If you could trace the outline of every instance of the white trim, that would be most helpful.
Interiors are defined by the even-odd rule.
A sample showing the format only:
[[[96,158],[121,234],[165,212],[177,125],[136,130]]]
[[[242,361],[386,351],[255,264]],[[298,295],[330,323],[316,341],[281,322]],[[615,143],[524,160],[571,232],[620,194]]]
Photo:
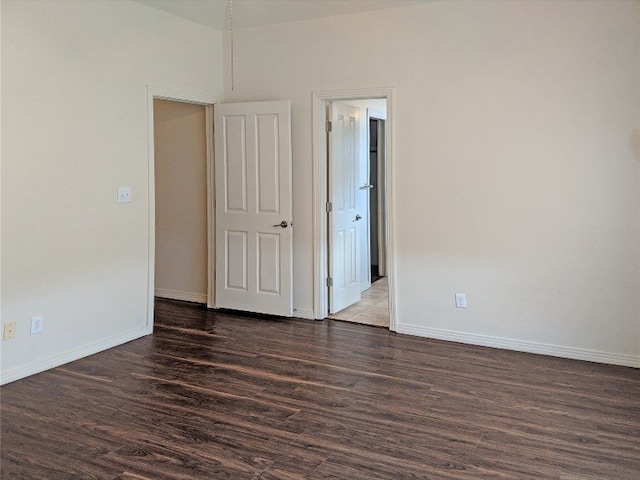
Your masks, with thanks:
[[[153,326],[154,314],[154,298],[155,276],[155,158],[154,135],[154,109],[153,105],[154,95],[154,87],[147,86],[148,133],[148,232],[148,272],[147,295],[147,326]]]
[[[294,307],[293,312],[293,317],[297,318],[301,318],[306,319],[313,320],[317,317],[315,317],[313,309],[302,308]]]
[[[107,338],[98,342],[80,347],[63,353],[57,354],[2,372],[0,383],[2,385],[33,375],[94,354],[123,344],[153,333],[148,324],[123,334]]]
[[[206,165],[207,187],[207,247],[208,251],[207,260],[207,297],[204,303],[206,303],[208,308],[215,308],[215,281],[213,281],[216,269],[215,260],[215,183],[214,146],[214,109],[213,105],[205,105],[206,151]]]
[[[313,229],[314,279],[313,283],[314,297],[314,317],[318,319],[325,318],[328,307],[327,289],[324,287],[327,276],[327,251],[326,247],[327,229],[325,210],[327,199],[327,149],[324,132],[326,121],[326,103],[330,101],[367,99],[372,98],[385,98],[387,103],[386,141],[387,153],[387,197],[387,250],[388,260],[390,331],[396,331],[395,252],[395,230],[394,225],[395,217],[394,152],[394,101],[395,91],[393,87],[313,92],[312,97],[312,117],[313,191]]]
[[[149,95],[153,98],[197,104],[206,105],[212,105],[221,101],[221,98],[213,95],[165,88],[148,85],[147,87]]]
[[[173,290],[156,288],[155,291],[155,296],[157,297],[169,299],[174,300],[178,300],[197,303],[202,304],[207,304],[207,294],[200,294]]]
[[[466,333],[449,330],[425,327],[417,325],[400,323],[396,328],[396,332],[417,336],[480,346],[490,347],[558,357],[631,367],[640,368],[640,357],[636,356],[613,353],[563,346],[527,341],[515,340],[506,338]]]
[[[326,101],[321,95],[313,93],[312,103],[312,158],[313,168],[312,172],[313,178],[312,184],[313,206],[312,215],[313,229],[312,233],[314,264],[313,286],[314,298],[314,316],[318,319],[324,318],[325,314],[328,310],[327,296],[323,292],[325,285],[323,281],[327,276],[327,253],[324,244],[327,235],[326,214],[325,207],[327,200],[327,194],[325,186],[327,174],[327,146],[325,140],[325,135],[321,135],[320,126],[325,125],[327,120]]]
[[[147,311],[147,326],[152,332],[154,316],[155,270],[155,172],[154,129],[154,116],[153,99],[160,99],[199,104],[207,106],[220,102],[221,98],[211,95],[164,88],[148,85],[147,90],[148,134],[148,247],[149,251],[148,264]],[[208,155],[213,151],[208,144],[207,149],[207,162],[211,161]],[[211,138],[207,134],[207,141]],[[206,113],[208,119],[210,113]],[[214,227],[208,225],[208,229]]]

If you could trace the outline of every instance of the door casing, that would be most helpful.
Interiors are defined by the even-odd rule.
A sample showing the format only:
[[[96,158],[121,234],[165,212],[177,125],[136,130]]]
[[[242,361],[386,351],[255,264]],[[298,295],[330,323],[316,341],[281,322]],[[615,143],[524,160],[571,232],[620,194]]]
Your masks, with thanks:
[[[355,100],[378,98],[386,98],[387,114],[385,138],[386,142],[386,184],[385,201],[386,205],[387,257],[389,288],[389,298],[390,330],[395,331],[396,327],[395,259],[394,238],[394,169],[393,158],[394,146],[393,137],[394,99],[395,89],[391,87],[378,88],[313,92],[312,97],[313,166],[314,179],[313,186],[313,211],[314,291],[314,315],[316,319],[326,318],[328,311],[328,290],[326,284],[328,273],[328,249],[327,234],[328,230],[326,210],[328,177],[327,160],[327,104],[332,101]]]

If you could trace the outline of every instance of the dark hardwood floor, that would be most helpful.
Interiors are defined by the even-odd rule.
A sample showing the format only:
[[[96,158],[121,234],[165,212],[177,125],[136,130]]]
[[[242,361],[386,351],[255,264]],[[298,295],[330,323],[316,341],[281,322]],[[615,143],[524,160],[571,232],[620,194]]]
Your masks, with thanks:
[[[154,335],[1,387],[1,479],[351,479],[466,479],[489,478],[522,479],[640,479],[640,370],[456,344],[394,334],[384,329],[329,320],[318,322],[295,319],[253,318],[214,312],[180,302],[158,301]]]

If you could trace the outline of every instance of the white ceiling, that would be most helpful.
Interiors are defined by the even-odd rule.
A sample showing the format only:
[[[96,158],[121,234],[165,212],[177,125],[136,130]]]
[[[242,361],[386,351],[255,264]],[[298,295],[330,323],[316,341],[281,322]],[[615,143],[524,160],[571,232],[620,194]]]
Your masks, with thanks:
[[[347,14],[364,11],[398,7],[424,2],[429,0],[233,0],[233,28],[240,28],[289,22]],[[138,2],[214,28],[218,30],[222,30],[229,25],[229,6],[230,0],[133,0]]]

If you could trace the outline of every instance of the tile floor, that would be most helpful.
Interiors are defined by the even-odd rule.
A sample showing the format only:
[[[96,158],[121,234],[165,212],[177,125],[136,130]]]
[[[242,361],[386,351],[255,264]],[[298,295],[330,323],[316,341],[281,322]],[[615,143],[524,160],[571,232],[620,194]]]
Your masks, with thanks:
[[[362,299],[357,303],[348,307],[343,310],[329,316],[329,318],[370,325],[389,328],[388,291],[388,282],[387,277],[384,277],[373,283],[371,287],[362,293]]]

